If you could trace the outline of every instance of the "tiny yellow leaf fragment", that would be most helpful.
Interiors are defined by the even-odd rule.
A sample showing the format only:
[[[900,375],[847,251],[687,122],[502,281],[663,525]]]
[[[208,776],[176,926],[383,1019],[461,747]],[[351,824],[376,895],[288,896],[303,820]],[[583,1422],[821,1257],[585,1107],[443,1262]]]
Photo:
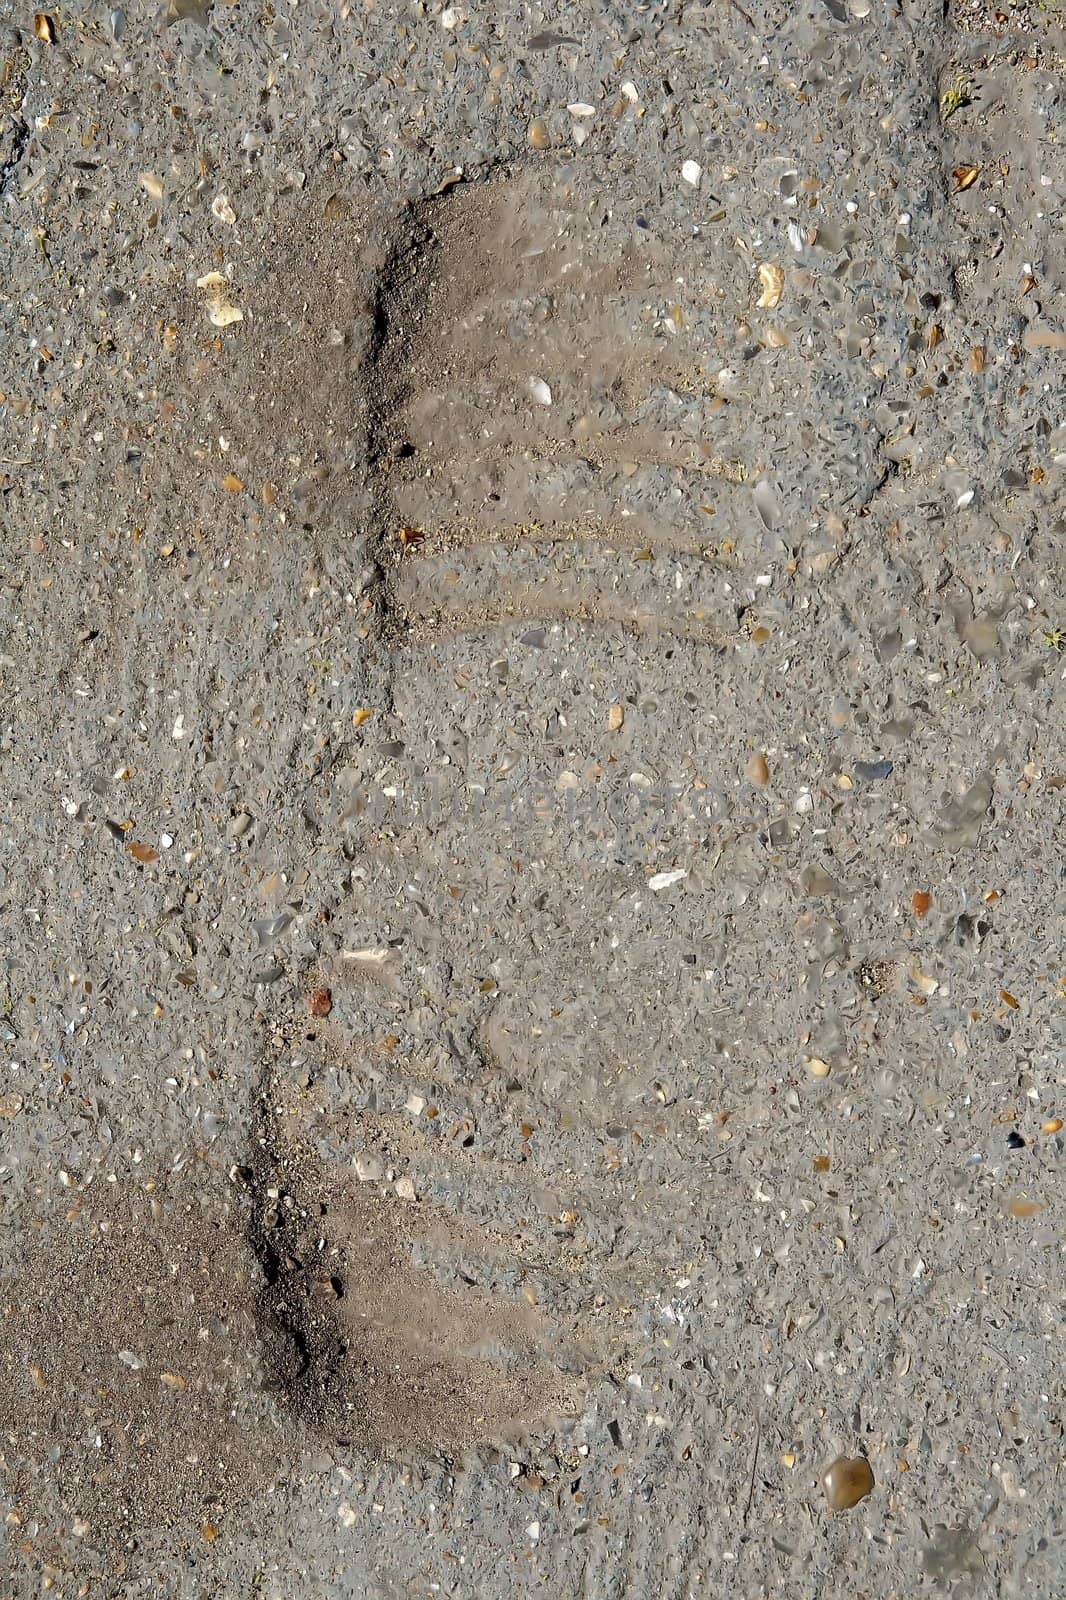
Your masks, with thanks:
[[[225,492],[229,494],[234,494],[239,493],[245,489],[245,482],[235,474],[229,472],[222,481],[222,486]]]

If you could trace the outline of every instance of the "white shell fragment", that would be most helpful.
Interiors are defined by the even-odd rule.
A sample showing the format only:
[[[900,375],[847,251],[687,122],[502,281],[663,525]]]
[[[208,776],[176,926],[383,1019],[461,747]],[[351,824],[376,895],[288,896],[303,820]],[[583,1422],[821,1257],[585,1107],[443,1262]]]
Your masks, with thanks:
[[[237,307],[227,304],[215,304],[210,307],[208,314],[210,322],[215,326],[221,328],[243,321],[243,314]]]
[[[347,962],[363,966],[369,969],[381,970],[386,966],[394,951],[389,947],[370,947],[362,949],[342,951],[343,959]]]
[[[197,279],[197,287],[206,293],[208,298],[207,315],[212,325],[222,328],[243,321],[243,314],[238,308],[227,301],[225,292],[229,285],[225,276],[217,271],[210,271]]]
[[[930,997],[938,992],[940,986],[939,981],[930,975],[921,971],[917,966],[911,970],[910,977],[911,983],[923,996]]]
[[[342,951],[342,960],[350,970],[362,977],[392,985],[396,981],[397,971],[401,959],[396,947],[369,947],[361,949]]]
[[[687,869],[675,869],[655,874],[648,881],[648,887],[654,892],[658,892],[668,888],[688,877]]]
[[[775,309],[779,304],[782,297],[785,279],[783,270],[775,263],[764,263],[757,269],[762,291],[756,303],[760,309]]]
[[[211,211],[216,219],[231,225],[236,222],[236,214],[227,194],[218,194],[211,204]]]
[[[681,169],[681,177],[684,182],[694,187],[699,185],[702,174],[702,169],[699,163],[694,160],[690,159],[684,162]]]
[[[552,402],[552,392],[547,382],[537,376],[531,376],[528,385],[530,393],[535,402],[544,406],[550,406]]]
[[[566,109],[573,116],[579,118],[585,118],[592,117],[595,113],[595,108],[590,104],[583,102],[574,102],[568,104]]]

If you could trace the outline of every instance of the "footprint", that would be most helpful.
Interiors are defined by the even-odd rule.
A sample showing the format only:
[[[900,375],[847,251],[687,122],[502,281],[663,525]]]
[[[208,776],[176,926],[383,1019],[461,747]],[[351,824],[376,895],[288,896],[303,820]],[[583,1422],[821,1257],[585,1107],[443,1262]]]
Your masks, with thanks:
[[[748,469],[742,458],[724,459],[707,436],[711,384],[678,303],[677,261],[650,235],[643,241],[627,208],[522,174],[465,187],[417,207],[381,275],[369,379],[371,452],[379,463],[378,546],[392,639],[420,642],[527,619],[609,625],[716,641],[736,627],[719,574],[705,568]],[[680,604],[632,559],[650,543],[677,552],[698,592],[695,604]],[[693,496],[705,507],[692,515]]]
[[[575,1413],[581,1405],[576,1349],[565,1350],[563,1333],[527,1299],[481,1287],[473,1273],[492,1283],[491,1259],[504,1253],[485,1231],[465,1226],[443,1206],[417,1201],[412,1180],[393,1182],[383,1159],[366,1153],[365,1126],[354,1137],[363,1155],[355,1167],[320,1149],[322,1107],[290,1077],[269,1071],[260,1086],[252,1156],[245,1173],[253,1197],[249,1236],[263,1275],[258,1297],[259,1326],[271,1390],[305,1429],[320,1441],[353,1447],[374,1457],[430,1455],[460,1460],[476,1445],[501,1446],[533,1424]],[[302,1061],[318,1054],[304,1042]]]

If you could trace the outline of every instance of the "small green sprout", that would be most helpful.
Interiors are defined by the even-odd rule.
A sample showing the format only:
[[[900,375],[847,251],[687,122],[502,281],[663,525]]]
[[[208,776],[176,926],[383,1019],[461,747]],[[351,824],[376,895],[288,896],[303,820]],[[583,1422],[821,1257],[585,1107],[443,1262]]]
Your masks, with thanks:
[[[961,108],[972,103],[973,93],[973,82],[965,73],[959,73],[954,76],[943,90],[939,100],[940,121],[944,125],[952,115]]]

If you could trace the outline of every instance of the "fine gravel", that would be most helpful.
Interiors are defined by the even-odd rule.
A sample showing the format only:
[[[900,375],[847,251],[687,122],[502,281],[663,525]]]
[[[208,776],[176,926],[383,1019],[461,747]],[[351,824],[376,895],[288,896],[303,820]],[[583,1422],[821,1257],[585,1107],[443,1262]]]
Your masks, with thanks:
[[[1065,37],[1059,0],[851,0],[472,7],[362,0],[203,0],[34,12],[0,2],[0,1599],[511,1600],[916,1600],[922,1596],[1058,1600],[1066,1590],[1063,1400],[1066,673]]]

